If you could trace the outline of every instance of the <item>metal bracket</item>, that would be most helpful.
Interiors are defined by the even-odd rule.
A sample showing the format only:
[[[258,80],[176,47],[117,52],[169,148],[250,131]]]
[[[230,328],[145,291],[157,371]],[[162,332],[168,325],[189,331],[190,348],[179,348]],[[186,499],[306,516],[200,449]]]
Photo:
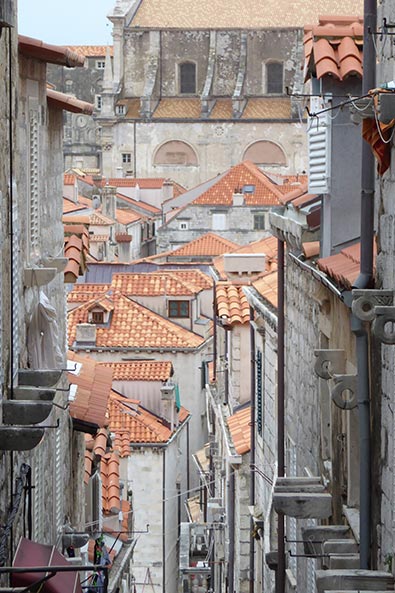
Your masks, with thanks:
[[[313,351],[317,359],[314,366],[315,373],[321,378],[327,380],[331,379],[334,375],[343,373],[345,369],[345,354],[344,350],[338,349],[318,349]]]
[[[333,379],[335,383],[335,386],[331,392],[332,399],[336,406],[342,409],[347,410],[354,409],[357,405],[357,401],[356,397],[357,391],[357,375],[342,374],[344,375],[334,375]],[[342,394],[347,391],[351,393],[351,398],[344,398]]]
[[[375,307],[375,314],[376,316],[372,324],[372,330],[374,334],[379,340],[385,344],[391,345],[395,345],[395,306],[384,306],[380,307]]]
[[[373,321],[376,316],[376,308],[381,308],[393,305],[394,294],[392,290],[387,290],[367,289],[363,290],[359,289],[354,289],[352,292],[353,299],[352,304],[352,313],[362,321]]]

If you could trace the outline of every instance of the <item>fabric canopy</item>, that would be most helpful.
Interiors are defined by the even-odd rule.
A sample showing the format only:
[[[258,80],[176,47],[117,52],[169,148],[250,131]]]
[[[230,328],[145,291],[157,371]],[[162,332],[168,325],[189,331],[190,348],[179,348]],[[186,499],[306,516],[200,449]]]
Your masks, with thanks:
[[[70,566],[70,564],[64,556],[53,546],[40,544],[32,541],[25,538],[21,538],[13,562],[13,567],[31,567]],[[78,572],[58,572],[44,583],[40,593],[82,593],[82,589]],[[11,584],[15,587],[27,587],[32,586],[48,573],[27,572],[21,573],[13,573],[11,577]]]

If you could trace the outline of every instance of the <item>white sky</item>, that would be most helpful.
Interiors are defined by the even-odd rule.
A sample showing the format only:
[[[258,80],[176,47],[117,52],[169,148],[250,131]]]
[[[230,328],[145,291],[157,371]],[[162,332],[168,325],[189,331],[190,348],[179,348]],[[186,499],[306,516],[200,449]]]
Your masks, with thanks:
[[[61,45],[99,45],[112,44],[112,25],[106,16],[115,5],[115,0],[18,0],[18,33],[36,38],[49,43]]]

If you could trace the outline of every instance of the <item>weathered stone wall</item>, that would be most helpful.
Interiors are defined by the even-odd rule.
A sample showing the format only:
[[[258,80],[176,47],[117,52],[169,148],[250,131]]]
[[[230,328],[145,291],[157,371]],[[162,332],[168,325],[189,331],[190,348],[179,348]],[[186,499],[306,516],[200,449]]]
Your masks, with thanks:
[[[235,473],[235,539],[234,543],[235,549],[235,589],[236,593],[247,593],[249,590],[249,562],[250,540],[251,533],[250,524],[250,515],[248,510],[249,500],[250,481],[249,452],[243,456],[243,463]]]

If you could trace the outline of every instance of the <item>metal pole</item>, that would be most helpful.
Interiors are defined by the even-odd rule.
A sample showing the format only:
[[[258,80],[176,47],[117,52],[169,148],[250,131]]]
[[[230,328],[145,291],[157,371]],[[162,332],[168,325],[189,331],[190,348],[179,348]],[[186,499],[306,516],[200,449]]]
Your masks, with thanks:
[[[278,314],[277,337],[277,451],[278,477],[284,477],[285,461],[284,434],[285,428],[284,384],[284,242],[278,238],[277,244],[278,248]],[[285,589],[285,545],[284,538],[285,534],[284,525],[284,515],[278,514],[277,524],[278,524],[277,542],[278,548],[278,561],[276,575],[276,593],[284,593]]]

